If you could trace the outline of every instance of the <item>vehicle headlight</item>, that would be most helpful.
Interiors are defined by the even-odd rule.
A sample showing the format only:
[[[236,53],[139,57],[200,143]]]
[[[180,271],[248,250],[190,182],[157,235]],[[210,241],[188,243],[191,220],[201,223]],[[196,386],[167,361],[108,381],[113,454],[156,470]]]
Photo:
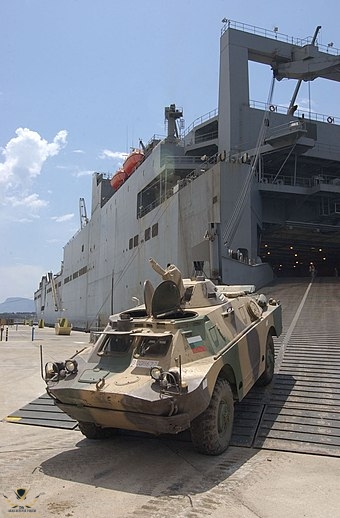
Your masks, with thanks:
[[[52,378],[57,372],[55,369],[55,364],[51,362],[47,362],[45,366],[45,378],[48,379]]]
[[[162,376],[163,372],[162,368],[156,367],[152,367],[150,371],[150,375],[155,381],[159,381]]]
[[[68,373],[73,374],[77,372],[78,364],[76,360],[75,360],[70,359],[65,361],[65,368]]]
[[[54,378],[58,379],[65,376],[65,365],[61,362],[47,362],[45,366],[45,379],[47,380],[51,380]]]

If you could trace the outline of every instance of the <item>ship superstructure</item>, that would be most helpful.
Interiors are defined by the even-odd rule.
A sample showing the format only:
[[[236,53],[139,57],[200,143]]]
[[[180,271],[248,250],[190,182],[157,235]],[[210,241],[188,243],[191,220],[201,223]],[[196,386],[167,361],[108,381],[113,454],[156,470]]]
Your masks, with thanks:
[[[316,262],[320,274],[333,275],[339,267],[340,221],[340,120],[332,114],[323,116],[298,110],[298,83],[320,77],[339,82],[340,55],[336,49],[323,49],[317,43],[317,30],[311,40],[303,41],[284,37],[276,32],[265,31],[227,21],[221,33],[219,96],[219,109],[199,118],[182,136],[177,126],[184,112],[173,104],[164,109],[168,128],[166,138],[153,137],[148,144],[132,152],[121,169],[108,178],[99,172],[93,175],[91,216],[87,217],[84,201],[80,204],[81,228],[65,246],[61,270],[58,274],[50,273],[43,277],[35,294],[37,315],[52,326],[59,317],[68,318],[74,328],[87,329],[105,326],[110,315],[131,306],[131,300],[143,302],[142,279],[153,276],[144,268],[151,256],[162,264],[176,264],[187,278],[201,271],[216,283],[231,284],[253,284],[258,288],[271,281],[274,274],[307,275],[309,261]],[[265,102],[252,101],[249,96],[248,61],[255,61],[269,66],[274,73],[269,99]],[[294,79],[295,90],[285,108],[272,103],[272,89],[284,76]]]

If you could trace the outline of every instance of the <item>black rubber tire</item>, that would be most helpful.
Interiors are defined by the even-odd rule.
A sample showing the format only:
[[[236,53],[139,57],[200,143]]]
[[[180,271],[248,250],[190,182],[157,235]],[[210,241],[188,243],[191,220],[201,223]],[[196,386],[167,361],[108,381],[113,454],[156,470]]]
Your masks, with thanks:
[[[195,449],[202,454],[211,455],[218,455],[225,451],[229,445],[232,433],[234,414],[234,401],[232,391],[229,382],[219,377],[216,382],[209,406],[205,411],[192,421],[190,429],[192,442]]]
[[[96,423],[88,422],[80,422],[79,421],[78,426],[81,432],[86,438],[98,440],[107,438],[111,436],[112,434],[112,429],[108,428],[102,428],[95,424]]]
[[[266,344],[265,370],[257,381],[257,385],[262,386],[268,385],[272,381],[274,373],[275,363],[274,344],[272,335],[268,333]]]

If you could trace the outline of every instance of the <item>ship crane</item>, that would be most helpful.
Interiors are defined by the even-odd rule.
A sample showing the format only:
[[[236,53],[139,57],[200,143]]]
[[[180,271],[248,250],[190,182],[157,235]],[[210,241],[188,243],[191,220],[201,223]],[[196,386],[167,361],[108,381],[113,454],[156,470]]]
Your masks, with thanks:
[[[88,223],[89,220],[88,220],[86,208],[85,200],[84,198],[80,198],[79,203],[80,221],[80,225],[81,229],[85,227]]]
[[[316,44],[316,38],[321,26],[317,26],[316,30],[311,43],[300,47],[296,46],[293,48],[290,56],[278,56],[271,64],[275,79],[280,80],[284,78],[301,80],[302,81],[311,81],[319,77],[338,82],[340,82],[340,55],[333,55],[319,50]]]
[[[299,79],[295,88],[287,113],[288,115],[290,114],[292,115],[296,110],[298,105],[294,105],[297,96],[303,79]],[[321,28],[321,26],[317,26],[312,40],[311,45],[315,45],[316,40],[319,32]]]
[[[51,285],[52,294],[54,305],[54,309],[57,313],[57,311],[61,311],[62,306],[60,297],[57,286],[55,282],[55,279],[52,272],[48,272],[48,279]]]

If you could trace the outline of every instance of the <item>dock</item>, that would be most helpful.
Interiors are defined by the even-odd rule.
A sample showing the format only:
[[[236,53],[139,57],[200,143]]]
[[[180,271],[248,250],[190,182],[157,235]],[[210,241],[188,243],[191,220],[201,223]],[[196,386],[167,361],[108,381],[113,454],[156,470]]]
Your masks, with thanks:
[[[9,326],[8,341],[0,341],[1,435],[2,492],[6,495],[17,487],[31,487],[45,494],[36,503],[37,516],[54,516],[56,508],[64,516],[80,517],[88,515],[95,499],[103,517],[127,518],[165,516],[208,516],[219,518],[232,508],[234,518],[268,517],[283,518],[290,513],[311,518],[340,516],[338,506],[340,439],[340,329],[338,317],[340,299],[339,278],[319,278],[313,279],[281,279],[260,291],[280,300],[283,308],[284,329],[282,335],[275,339],[276,368],[273,382],[266,388],[254,388],[236,408],[234,430],[230,448],[219,457],[207,457],[195,453],[186,434],[175,437],[158,437],[126,432],[106,441],[90,441],[81,435],[75,422],[57,409],[45,392],[45,385],[40,376],[40,348],[42,344],[44,362],[68,357],[89,344],[90,334],[72,330],[69,336],[56,335],[53,328],[35,329],[33,341],[31,326]],[[3,497],[0,510],[8,512],[8,503]],[[115,503],[113,515],[109,503],[111,496]]]

